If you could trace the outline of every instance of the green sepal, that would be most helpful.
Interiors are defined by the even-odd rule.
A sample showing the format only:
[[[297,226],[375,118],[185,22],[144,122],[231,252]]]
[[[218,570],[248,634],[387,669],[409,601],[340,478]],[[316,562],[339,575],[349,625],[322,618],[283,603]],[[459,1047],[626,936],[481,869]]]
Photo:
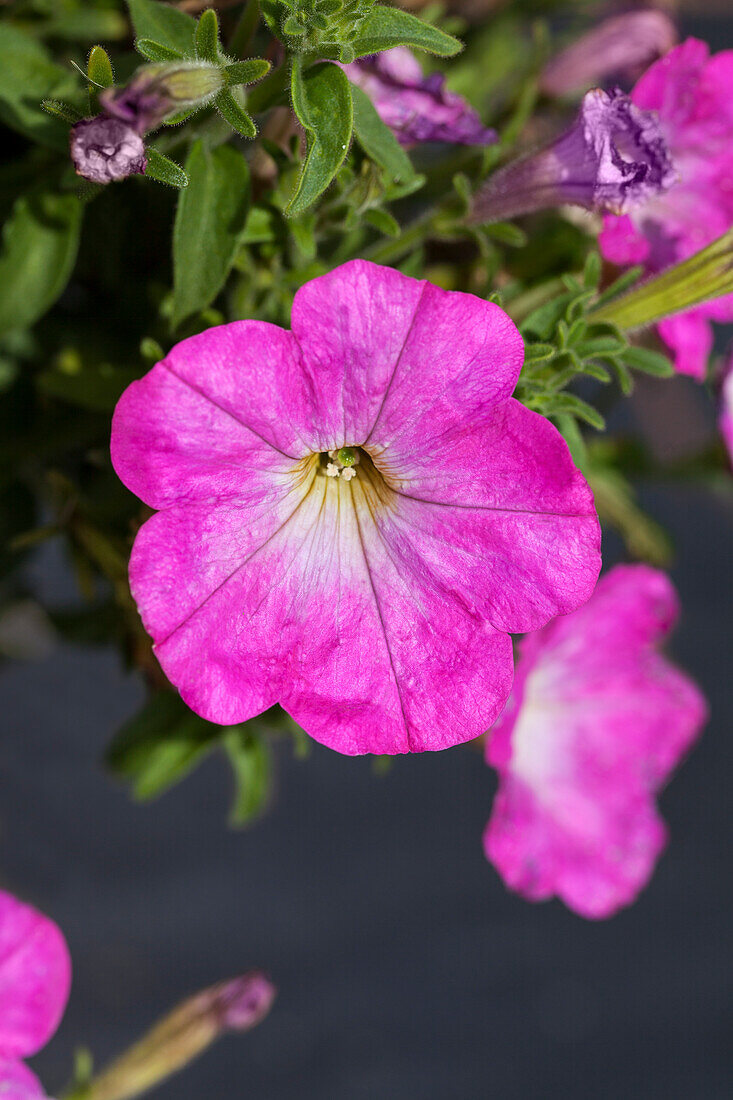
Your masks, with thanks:
[[[217,14],[213,8],[209,8],[202,13],[197,23],[195,33],[195,46],[197,57],[208,62],[215,64],[219,61],[219,26]]]
[[[354,133],[357,140],[369,158],[386,170],[392,180],[396,182],[403,182],[414,179],[415,174],[411,161],[392,131],[381,119],[372,102],[363,90],[351,84],[351,93],[353,100]]]
[[[214,102],[217,109],[226,122],[238,133],[247,138],[254,138],[258,132],[253,120],[235,98],[230,90],[225,88],[217,96]]]
[[[263,78],[271,70],[271,63],[264,59],[257,58],[249,60],[237,62],[227,65],[223,70],[228,84],[232,86],[253,83]]]
[[[148,148],[146,151],[147,163],[144,176],[178,189],[188,187],[188,178],[182,167],[154,148]]]
[[[87,74],[90,81],[94,84],[102,88],[111,87],[114,83],[114,75],[110,59],[106,51],[100,45],[95,45],[91,50],[89,54],[87,66]]]
[[[83,117],[79,111],[70,104],[60,101],[49,99],[45,99],[40,103],[43,110],[54,117],[73,125]]]
[[[360,23],[357,35],[350,43],[356,57],[362,57],[398,46],[404,46],[427,51],[440,56],[449,57],[459,53],[463,47],[460,41],[402,9],[376,6]]]
[[[307,151],[295,191],[286,210],[287,215],[297,216],[308,208],[329,186],[346,158],[353,130],[353,103],[350,84],[343,70],[329,62],[321,62],[305,71],[297,58],[292,69],[291,88],[293,105],[296,115],[306,131]]]
[[[173,61],[182,59],[183,55],[179,52],[149,38],[138,38],[135,42],[135,47],[138,53],[148,60],[155,63]]]
[[[192,56],[194,52],[194,37],[196,29],[196,20],[188,14],[160,0],[126,0],[136,38],[141,39],[150,39],[172,50],[178,51],[183,56]]]

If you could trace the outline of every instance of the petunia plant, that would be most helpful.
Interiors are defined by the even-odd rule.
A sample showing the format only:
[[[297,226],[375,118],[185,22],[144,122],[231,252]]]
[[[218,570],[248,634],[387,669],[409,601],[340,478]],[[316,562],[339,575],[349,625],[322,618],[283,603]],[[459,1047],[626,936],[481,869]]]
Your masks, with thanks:
[[[650,878],[667,836],[654,800],[707,722],[703,690],[661,650],[689,594],[673,586],[674,549],[667,533],[640,505],[643,478],[675,478],[731,496],[733,377],[725,322],[733,319],[733,50],[715,54],[659,12],[617,13],[599,22],[588,5],[513,0],[472,22],[439,5],[408,11],[372,0],[250,0],[212,5],[135,0],[58,5],[22,0],[0,6],[0,119],[15,160],[0,176],[6,211],[0,258],[0,658],[18,656],[34,638],[113,647],[145,689],[145,700],[98,752],[137,801],[159,797],[213,752],[226,756],[235,780],[230,823],[243,827],[268,810],[278,747],[387,758],[476,747],[499,779],[483,848],[510,889],[534,901],[557,896],[583,917],[602,918],[631,903]],[[251,981],[205,991],[99,1076],[80,1072],[68,1095],[76,1100],[131,1096],[156,1083],[228,1027],[248,1027],[270,1008],[273,987],[258,973]],[[654,397],[667,385],[708,406],[709,433],[690,454],[664,422],[672,455],[664,458],[630,405],[636,386]],[[23,1062],[52,1033],[69,989],[62,949],[53,1002],[37,1029],[9,1043],[0,986],[0,1060],[31,1097],[40,1094]],[[62,605],[36,595],[27,565],[48,541],[62,548],[79,596]]]

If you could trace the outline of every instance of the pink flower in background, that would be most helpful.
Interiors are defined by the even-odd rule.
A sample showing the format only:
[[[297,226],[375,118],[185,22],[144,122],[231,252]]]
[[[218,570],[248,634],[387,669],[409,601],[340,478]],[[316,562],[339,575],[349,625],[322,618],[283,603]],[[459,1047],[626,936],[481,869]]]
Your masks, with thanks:
[[[341,66],[351,81],[369,96],[382,120],[393,130],[402,144],[437,142],[472,145],[493,144],[497,139],[496,131],[484,127],[478,114],[463,97],[444,89],[445,79],[440,73],[424,77],[420,64],[410,51],[402,46]]]
[[[648,880],[666,839],[666,829],[656,810],[654,797],[700,732],[708,714],[705,701],[694,683],[655,650],[671,629],[678,615],[677,597],[667,575],[643,565],[617,566],[602,578],[586,606],[522,640],[512,697],[489,737],[486,758],[499,772],[499,788],[484,839],[485,853],[511,888],[536,901],[558,895],[569,907],[587,918],[604,918],[631,902]]]
[[[45,1096],[42,1086],[21,1060],[33,1055],[46,1044],[57,1028],[68,1000],[71,978],[71,964],[64,938],[55,924],[43,915],[4,892],[0,891],[0,1097],[4,1100],[32,1100]]]
[[[599,572],[599,529],[591,493],[555,427],[511,398],[523,358],[522,339],[502,309],[468,294],[447,291],[358,259],[304,285],[294,297],[291,332],[256,320],[220,326],[183,341],[120,398],[112,426],[112,459],[123,482],[157,512],[137,535],[130,565],[131,588],[162,667],[192,710],[221,725],[240,722],[279,702],[312,737],[346,754],[439,750],[475,737],[492,723],[510,691],[513,665],[509,632],[533,629],[588,600]]]
[[[719,428],[733,464],[733,352],[728,362],[723,379],[721,390],[721,404],[719,416]]]
[[[561,96],[583,91],[614,78],[636,78],[654,61],[674,47],[677,41],[677,32],[674,22],[665,12],[655,9],[632,10],[603,20],[550,60],[543,71],[540,83],[542,89],[547,95]]]
[[[657,112],[661,129],[667,141],[680,181],[667,191],[621,217],[606,216],[600,242],[604,257],[619,265],[643,264],[650,274],[690,256],[729,229],[733,223],[733,49],[711,57],[706,43],[690,38],[653,65],[636,85],[631,97],[638,107]],[[733,321],[733,296],[728,296],[663,321],[657,326],[661,337],[674,352],[677,371],[703,379],[712,345],[711,320]]]

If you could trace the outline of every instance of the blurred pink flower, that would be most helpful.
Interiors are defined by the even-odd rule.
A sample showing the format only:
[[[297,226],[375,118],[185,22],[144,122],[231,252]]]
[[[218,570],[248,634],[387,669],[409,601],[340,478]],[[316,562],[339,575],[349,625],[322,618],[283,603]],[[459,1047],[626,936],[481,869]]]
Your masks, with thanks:
[[[0,891],[0,1096],[5,1100],[34,1100],[45,1095],[41,1085],[21,1060],[34,1054],[46,1044],[57,1028],[67,1003],[71,980],[71,964],[64,938],[55,924],[45,916],[6,893]]]
[[[291,332],[254,320],[217,327],[183,341],[120,398],[112,426],[112,459],[122,481],[158,513],[140,529],[129,566],[132,591],[162,667],[192,710],[221,725],[241,722],[279,702],[312,737],[346,754],[439,750],[475,737],[492,723],[510,691],[513,665],[509,632],[533,629],[588,599],[599,570],[599,528],[590,491],[553,424],[511,398],[523,358],[522,340],[503,310],[470,294],[450,292],[358,259],[304,285],[294,297]]]
[[[604,918],[631,902],[648,880],[666,840],[666,829],[655,808],[654,797],[699,734],[708,714],[704,698],[692,682],[655,650],[674,625],[678,612],[676,592],[665,574],[643,565],[618,566],[603,577],[584,608],[523,639],[512,697],[488,738],[487,759],[499,772],[499,788],[484,839],[485,852],[509,886],[533,901],[557,895],[572,909],[588,918]]]
[[[601,251],[606,258],[619,265],[643,264],[650,274],[690,256],[729,229],[733,223],[733,49],[711,57],[706,43],[690,38],[655,63],[639,81],[630,96],[640,108],[658,112],[659,125],[667,142],[680,180],[666,192],[622,216],[606,216],[600,239]],[[677,371],[704,379],[712,342],[710,320],[733,321],[733,294],[664,320],[657,326],[661,337],[674,353]]]
[[[721,388],[721,403],[719,417],[719,425],[721,433],[733,464],[733,353],[731,353],[725,371]]]
[[[549,95],[561,96],[583,91],[614,78],[636,78],[653,62],[673,48],[677,41],[677,31],[674,23],[665,12],[654,9],[642,9],[627,12],[605,19],[552,58],[545,67],[541,77],[541,89]]]
[[[425,77],[418,61],[410,51],[403,47],[397,47],[342,66],[351,82],[361,88],[370,98],[384,123],[392,129],[402,144],[441,142],[453,144],[480,145],[493,144],[497,139],[497,132],[484,126],[478,114],[464,98],[445,89],[445,77],[438,73]]]

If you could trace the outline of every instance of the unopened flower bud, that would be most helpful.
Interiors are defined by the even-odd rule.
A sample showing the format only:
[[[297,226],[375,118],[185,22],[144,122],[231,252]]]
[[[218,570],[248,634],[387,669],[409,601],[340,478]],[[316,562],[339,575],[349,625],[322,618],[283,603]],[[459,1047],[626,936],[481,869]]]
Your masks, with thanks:
[[[269,1012],[275,998],[276,988],[261,971],[251,971],[237,978],[219,983],[188,999],[162,1020],[138,1043],[125,1053],[103,1073],[92,1081],[85,1095],[85,1100],[131,1100],[152,1088],[183,1068],[227,1031],[246,1031],[258,1024]]]
[[[81,120],[72,127],[70,133],[70,153],[77,174],[95,183],[104,184],[123,179],[131,175],[144,173],[146,166],[145,148],[141,137],[134,128],[118,119],[103,114],[94,118]]]
[[[475,196],[470,221],[474,223],[497,221],[564,204],[575,204],[590,210],[623,213],[667,190],[678,178],[654,113],[639,109],[619,88],[611,92],[595,89],[586,94],[574,126],[548,147],[511,163],[493,175]]]
[[[610,78],[634,80],[651,64],[674,47],[677,41],[676,24],[661,10],[649,9],[629,12],[605,20],[549,61],[541,77],[540,88],[549,95],[561,96],[583,91]]]
[[[182,111],[207,105],[225,85],[225,78],[219,66],[199,62],[183,62],[153,64],[141,67],[126,86],[109,88],[100,93],[100,102],[107,113],[131,126],[140,134],[156,128],[166,119]]]

